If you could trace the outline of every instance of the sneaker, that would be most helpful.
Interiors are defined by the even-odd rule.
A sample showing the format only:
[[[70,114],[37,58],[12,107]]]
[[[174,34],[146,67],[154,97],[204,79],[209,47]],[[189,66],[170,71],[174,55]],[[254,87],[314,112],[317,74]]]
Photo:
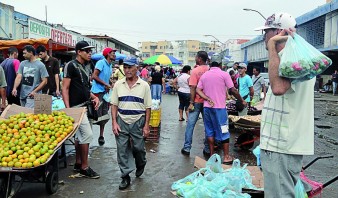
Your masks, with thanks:
[[[105,141],[103,136],[100,136],[98,139],[99,146],[100,144],[101,146],[105,144]]]
[[[73,168],[73,172],[74,171],[79,173],[81,168],[81,164],[75,163]]]
[[[130,180],[131,180],[129,175],[128,175],[124,177],[122,177],[122,180],[120,184],[119,185],[119,190],[123,190],[127,188],[128,188],[128,187],[130,184]]]
[[[89,167],[88,168],[84,170],[82,169],[80,170],[80,174],[81,176],[93,179],[96,179],[100,177],[100,175],[94,171]]]
[[[186,156],[189,156],[190,154],[190,152],[189,151],[185,151],[182,147],[181,152],[182,154]]]

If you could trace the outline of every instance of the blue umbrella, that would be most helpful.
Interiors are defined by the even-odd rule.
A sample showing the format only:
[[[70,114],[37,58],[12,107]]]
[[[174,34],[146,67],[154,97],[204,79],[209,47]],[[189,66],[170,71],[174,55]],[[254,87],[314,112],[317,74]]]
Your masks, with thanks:
[[[91,57],[91,59],[97,61],[102,59],[105,57],[101,54],[103,53],[95,53],[97,54],[93,54]],[[116,61],[117,60],[123,59],[122,60],[127,57],[125,54],[122,54],[118,52],[115,52],[116,57]]]
[[[169,59],[171,60],[172,64],[176,65],[180,65],[183,63],[172,56],[168,56]]]

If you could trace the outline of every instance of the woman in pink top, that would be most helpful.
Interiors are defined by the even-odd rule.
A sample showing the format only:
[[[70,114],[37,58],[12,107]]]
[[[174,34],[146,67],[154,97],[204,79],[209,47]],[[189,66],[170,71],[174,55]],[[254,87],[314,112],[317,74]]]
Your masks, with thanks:
[[[175,78],[173,82],[173,86],[178,90],[179,104],[179,121],[183,121],[185,120],[183,117],[183,112],[185,109],[186,114],[186,118],[188,118],[188,114],[189,112],[188,108],[190,104],[190,91],[189,82],[191,66],[187,65],[183,67],[182,72],[179,76]]]

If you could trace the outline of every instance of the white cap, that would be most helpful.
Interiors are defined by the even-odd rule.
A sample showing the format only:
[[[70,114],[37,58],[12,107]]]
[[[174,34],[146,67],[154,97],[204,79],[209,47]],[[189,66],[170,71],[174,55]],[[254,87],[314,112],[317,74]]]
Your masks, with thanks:
[[[247,63],[246,65],[243,61],[242,63],[239,63],[239,67],[243,68],[247,68]]]
[[[296,28],[296,21],[294,17],[287,13],[276,13],[267,18],[265,25],[257,28],[254,30],[258,31],[261,30],[274,28],[275,29],[283,29]]]

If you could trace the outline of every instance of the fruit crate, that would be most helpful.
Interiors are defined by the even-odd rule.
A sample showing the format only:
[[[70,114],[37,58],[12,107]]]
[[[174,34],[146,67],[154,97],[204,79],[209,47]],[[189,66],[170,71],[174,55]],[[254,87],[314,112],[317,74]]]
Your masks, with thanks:
[[[150,123],[149,125],[153,127],[159,127],[161,120],[161,109],[157,109],[159,110],[151,110]]]
[[[154,127],[150,126],[150,133],[146,140],[154,142],[159,142],[160,132],[160,127],[161,129],[160,124],[158,127]]]

